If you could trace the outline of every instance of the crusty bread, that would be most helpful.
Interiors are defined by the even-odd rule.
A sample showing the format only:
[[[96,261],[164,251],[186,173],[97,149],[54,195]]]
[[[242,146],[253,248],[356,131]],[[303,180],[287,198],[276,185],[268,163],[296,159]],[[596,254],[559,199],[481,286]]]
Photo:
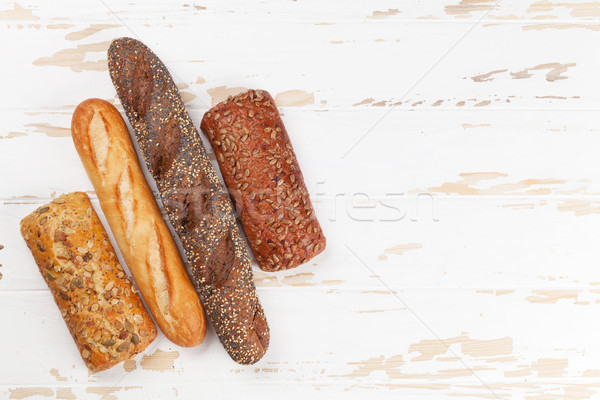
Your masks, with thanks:
[[[53,296],[86,365],[94,372],[105,370],[145,349],[156,337],[156,328],[135,289],[119,263],[109,239],[86,194],[80,191],[61,196],[50,203],[39,208],[21,221],[21,233],[33,255],[36,263]]]
[[[78,152],[99,199],[102,208],[120,249],[138,287],[158,325],[167,338],[179,346],[188,347],[196,346],[203,341],[206,330],[204,311],[170,232],[163,218],[141,169],[127,128],[117,109],[105,100],[90,99],[81,103],[74,112],[72,120],[72,136]]]
[[[256,294],[248,252],[240,233],[229,197],[206,155],[201,139],[185,109],[179,93],[167,69],[154,53],[139,41],[127,37],[112,41],[108,54],[109,71],[114,85],[133,128],[140,148],[149,170],[156,181],[165,210],[184,247],[194,283],[220,340],[231,357],[240,364],[253,364],[266,353],[269,342],[269,330],[263,310]]]
[[[210,109],[202,119],[201,128],[208,138],[217,157],[220,169],[231,195],[249,244],[260,268],[266,271],[274,271],[292,268],[306,262],[324,250],[326,241],[313,209],[303,177],[289,138],[274,101],[267,91],[260,90],[251,90],[234,96]]]

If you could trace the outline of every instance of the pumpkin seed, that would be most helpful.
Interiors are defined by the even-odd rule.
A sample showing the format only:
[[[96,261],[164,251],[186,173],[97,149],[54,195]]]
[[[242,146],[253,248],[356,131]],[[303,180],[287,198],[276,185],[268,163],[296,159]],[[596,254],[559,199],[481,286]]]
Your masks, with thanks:
[[[131,338],[131,342],[135,345],[137,345],[139,342],[139,338],[137,334],[133,334]]]
[[[125,329],[130,332],[132,332],[134,331],[134,327],[129,320],[126,319],[125,322]]]
[[[123,342],[122,344],[117,347],[117,352],[122,352],[127,350],[130,344],[130,342]]]

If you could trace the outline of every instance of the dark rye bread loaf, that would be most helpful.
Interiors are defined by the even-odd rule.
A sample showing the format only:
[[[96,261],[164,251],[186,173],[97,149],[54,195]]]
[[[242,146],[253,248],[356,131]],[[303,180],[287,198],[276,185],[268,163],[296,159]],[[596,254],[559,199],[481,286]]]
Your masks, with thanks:
[[[203,117],[201,128],[208,138],[216,154],[220,169],[232,197],[246,237],[261,269],[271,271],[293,268],[306,262],[324,250],[326,241],[313,209],[300,168],[289,137],[274,101],[268,92],[261,90],[251,90],[234,96],[210,109]]]
[[[193,281],[207,312],[223,345],[232,358],[240,364],[253,364],[263,356],[269,344],[269,330],[263,310],[256,294],[248,253],[238,228],[230,200],[206,154],[200,137],[185,109],[179,93],[166,67],[151,50],[139,41],[129,38],[119,38],[111,43],[108,53],[108,62],[111,78],[134,131],[144,159],[157,184],[165,210],[183,245]]]

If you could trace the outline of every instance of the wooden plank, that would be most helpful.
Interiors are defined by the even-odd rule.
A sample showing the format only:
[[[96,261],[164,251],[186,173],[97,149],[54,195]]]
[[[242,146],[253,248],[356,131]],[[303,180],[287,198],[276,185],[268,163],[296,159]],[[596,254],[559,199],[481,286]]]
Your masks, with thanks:
[[[0,348],[8,359],[22,359],[23,363],[2,366],[1,384],[12,389],[32,385],[32,376],[37,387],[67,386],[71,384],[80,389],[99,386],[144,387],[150,381],[158,387],[184,387],[201,377],[202,381],[226,385],[231,379],[236,392],[249,385],[263,387],[300,382],[313,388],[348,389],[383,389],[392,392],[403,387],[414,393],[438,390],[440,394],[486,393],[481,380],[504,395],[522,390],[539,394],[549,387],[568,388],[585,385],[596,394],[597,375],[594,361],[600,349],[598,342],[588,332],[599,327],[591,316],[597,314],[598,304],[573,307],[569,300],[561,300],[557,303],[522,303],[517,310],[510,299],[524,294],[519,290],[509,295],[497,296],[460,289],[439,290],[407,289],[399,293],[402,302],[409,305],[411,312],[392,296],[377,293],[310,291],[310,299],[305,291],[288,291],[283,297],[281,292],[259,290],[268,310],[273,336],[270,351],[257,365],[245,367],[234,364],[224,352],[214,334],[210,332],[204,344],[194,350],[180,349],[171,345],[161,336],[144,354],[136,358],[135,370],[127,371],[121,366],[100,374],[88,376],[54,305],[46,292],[1,293],[0,316],[7,321],[18,319],[22,327],[5,333]],[[27,342],[27,352],[12,343]],[[365,303],[380,310],[362,309]],[[25,312],[28,319],[19,318]],[[46,338],[52,338],[50,347]]]
[[[594,179],[600,172],[596,150],[600,144],[594,113],[586,111],[501,111],[497,110],[449,112],[436,110],[415,112],[393,111],[371,132],[367,133],[384,115],[381,111],[350,111],[307,112],[285,108],[283,117],[301,164],[312,197],[334,198],[341,193],[351,196],[359,192],[378,199],[388,193],[412,195],[427,193],[438,195],[523,196],[596,197],[600,192],[600,182]],[[27,200],[29,196],[46,198],[74,190],[92,191],[69,136],[71,112],[19,112],[0,110],[5,129],[0,148],[0,169],[8,172],[0,189],[0,199],[5,202]],[[203,111],[193,110],[191,116],[198,126]],[[30,169],[32,174],[22,174]],[[572,162],[575,154],[578,162]]]
[[[546,1],[534,0],[526,0],[518,2],[498,2],[494,0],[467,1],[461,0],[422,1],[418,3],[387,0],[376,0],[368,2],[353,2],[350,6],[346,4],[330,3],[323,4],[317,0],[311,0],[283,4],[274,0],[263,1],[256,3],[237,0],[224,3],[213,0],[207,0],[200,2],[189,2],[185,0],[172,1],[167,4],[157,0],[147,1],[142,11],[136,2],[126,3],[110,1],[91,3],[83,10],[76,7],[71,7],[70,1],[62,0],[54,2],[55,7],[48,7],[46,2],[36,0],[25,3],[7,4],[4,13],[0,15],[3,19],[17,22],[30,21],[67,21],[81,19],[92,21],[104,19],[109,9],[125,20],[144,20],[150,23],[159,23],[166,20],[179,21],[189,19],[199,20],[203,22],[219,20],[232,20],[259,19],[265,21],[292,20],[290,21],[331,22],[354,20],[361,20],[371,22],[384,22],[415,19],[423,21],[430,20],[450,20],[463,21],[476,20],[486,14],[491,18],[499,21],[528,20],[550,22],[557,20],[582,21],[597,21],[600,16],[598,4],[584,0]],[[60,18],[56,15],[60,9]]]
[[[591,207],[592,212],[578,216],[576,211],[565,208],[565,200],[521,198],[497,199],[463,198],[433,198],[417,203],[414,197],[401,200],[374,200],[371,208],[353,206],[351,199],[339,198],[337,202],[318,202],[316,210],[328,240],[328,251],[302,267],[274,274],[261,272],[255,267],[255,281],[258,287],[277,292],[318,289],[335,290],[382,290],[378,274],[393,288],[470,288],[474,290],[511,290],[519,288],[530,288],[529,296],[537,296],[535,291],[545,289],[562,289],[593,290],[599,283],[596,265],[600,250],[594,243],[600,235],[598,203]],[[0,253],[3,277],[0,283],[0,291],[45,290],[45,286],[18,231],[18,221],[39,204],[12,204],[2,206],[3,228],[1,242],[5,247]],[[406,212],[402,219],[394,220],[401,212]],[[591,303],[596,301],[596,295],[592,295]]]
[[[82,99],[90,96],[117,99],[106,70],[106,50],[112,38],[133,35],[131,30],[153,48],[167,64],[182,88],[189,107],[205,110],[209,106],[244,88],[257,87],[268,89],[278,98],[279,105],[315,109],[348,108],[355,109],[366,108],[439,109],[597,109],[598,95],[591,84],[600,66],[598,58],[572,43],[591,43],[597,39],[598,32],[590,29],[528,29],[517,23],[479,24],[471,31],[473,24],[417,20],[388,23],[347,22],[328,25],[281,22],[262,24],[246,21],[236,22],[235,29],[242,32],[251,31],[252,35],[220,34],[220,23],[188,23],[148,26],[141,22],[131,22],[129,28],[117,26],[113,17],[104,13],[104,28],[77,40],[68,40],[73,33],[89,30],[95,24],[75,22],[73,27],[65,30],[25,26],[21,29],[5,26],[9,40],[0,43],[0,52],[12,55],[4,60],[7,70],[19,70],[28,83],[8,75],[0,76],[0,82],[9,94],[0,100],[0,109],[31,108],[72,109]],[[206,38],[197,47],[177,46],[186,37]],[[257,40],[269,42],[255,58]],[[42,29],[47,39],[40,41],[38,32]]]

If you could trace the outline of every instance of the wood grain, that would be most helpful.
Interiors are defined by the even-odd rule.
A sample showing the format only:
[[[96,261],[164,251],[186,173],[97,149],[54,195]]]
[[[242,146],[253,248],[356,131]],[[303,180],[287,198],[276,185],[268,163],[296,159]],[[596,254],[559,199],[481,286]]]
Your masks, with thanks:
[[[13,1],[0,5],[0,46],[5,72],[0,78],[5,95],[0,98],[0,169],[5,172],[0,192],[0,319],[18,327],[1,333],[0,398],[108,399],[183,398],[197,396],[200,384],[203,396],[266,398],[406,397],[411,398],[592,399],[600,396],[599,346],[597,339],[600,286],[597,267],[600,256],[600,182],[597,72],[600,62],[592,48],[600,33],[600,2],[579,0],[500,2],[485,0],[326,2],[307,0],[290,2],[206,1],[93,2],[74,7],[70,1]],[[184,351],[160,339],[134,362],[91,377],[80,365],[56,309],[19,236],[18,220],[50,199],[73,190],[87,190],[97,208],[95,196],[68,137],[72,111],[83,98],[100,97],[120,106],[106,70],[106,47],[113,37],[136,36],[148,44],[168,65],[196,124],[210,106],[249,87],[270,90],[280,107],[320,221],[329,240],[327,252],[297,270],[271,274],[254,269],[256,285],[272,326],[271,351],[253,368],[232,364],[211,332],[202,346]]]

